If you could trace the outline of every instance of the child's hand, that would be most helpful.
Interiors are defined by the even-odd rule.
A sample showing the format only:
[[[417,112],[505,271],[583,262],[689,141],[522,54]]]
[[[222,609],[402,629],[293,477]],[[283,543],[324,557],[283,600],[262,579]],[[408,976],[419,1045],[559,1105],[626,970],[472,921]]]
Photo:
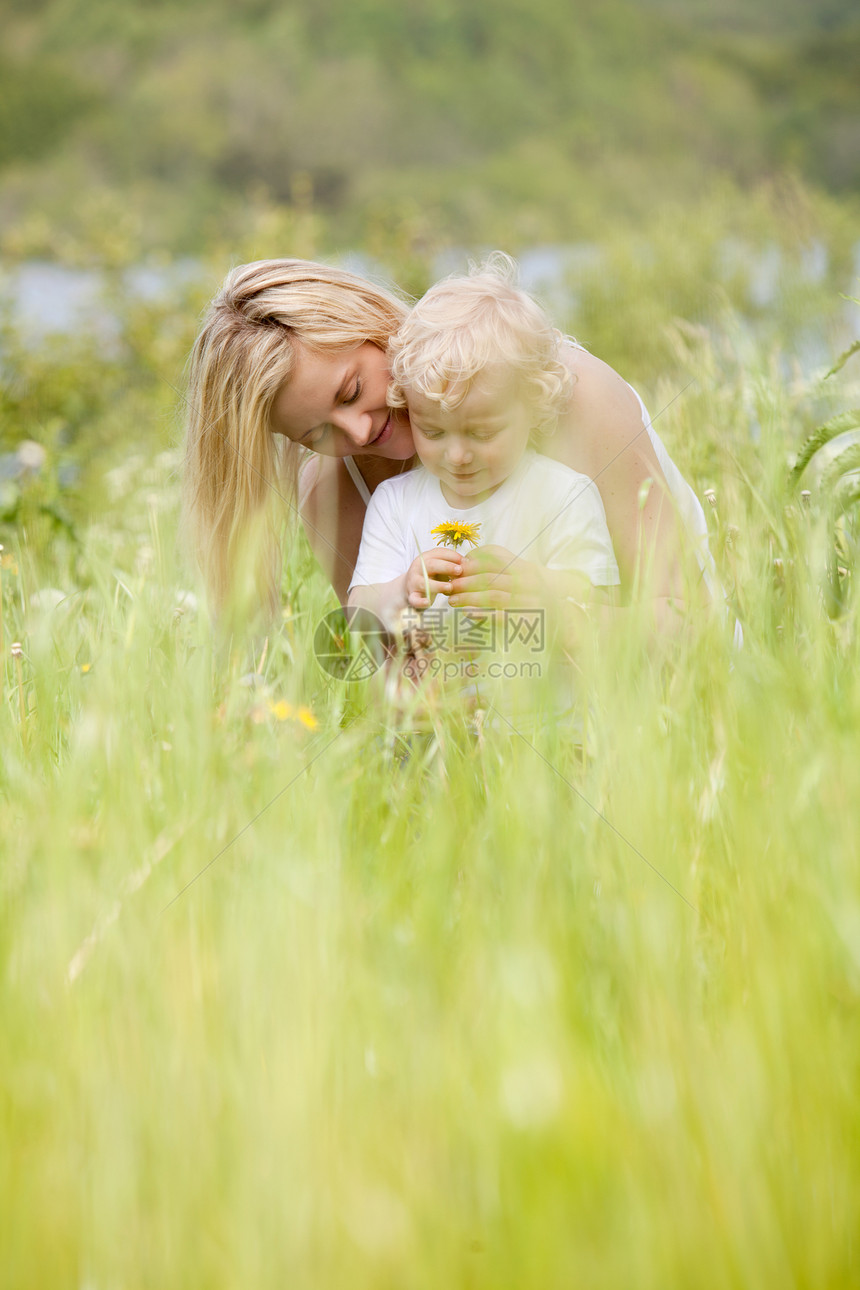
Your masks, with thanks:
[[[492,609],[505,609],[521,597],[526,596],[530,603],[537,597],[542,584],[539,567],[518,557],[512,552],[498,545],[489,545],[472,551],[464,561],[463,572],[450,589],[450,602],[452,606]]]
[[[451,580],[462,573],[464,563],[463,557],[459,552],[442,548],[435,548],[415,558],[406,575],[406,593],[408,604],[415,608],[421,609],[429,607],[438,593],[447,594],[450,589]]]

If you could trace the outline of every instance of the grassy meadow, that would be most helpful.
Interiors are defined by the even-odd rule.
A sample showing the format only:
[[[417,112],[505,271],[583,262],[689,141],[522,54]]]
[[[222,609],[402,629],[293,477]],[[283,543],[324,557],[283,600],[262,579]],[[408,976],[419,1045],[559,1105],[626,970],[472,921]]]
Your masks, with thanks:
[[[6,443],[35,440],[46,454],[3,481],[0,946],[0,1200],[3,1285],[94,1290],[146,1287],[488,1287],[847,1286],[860,1280],[860,1026],[860,787],[856,516],[849,505],[834,525],[835,480],[812,465],[795,486],[788,470],[813,428],[857,406],[860,356],[824,378],[850,334],[847,216],[830,206],[795,238],[766,210],[754,217],[784,255],[777,297],[766,307],[751,302],[740,273],[717,276],[713,248],[724,234],[701,209],[650,229],[650,254],[635,256],[624,239],[606,244],[604,267],[577,283],[577,313],[560,321],[641,387],[663,439],[707,506],[712,548],[746,638],[738,653],[722,621],[698,620],[674,645],[650,649],[638,624],[582,653],[580,684],[590,703],[588,750],[582,757],[563,725],[523,731],[501,720],[476,733],[455,693],[436,695],[429,730],[404,754],[404,724],[373,685],[347,685],[322,673],[311,651],[315,626],[334,602],[301,537],[287,542],[282,619],[270,630],[217,639],[176,541],[182,367],[206,292],[228,265],[212,260],[211,280],[164,304],[116,300],[122,331],[110,345],[83,334],[27,346],[8,322],[2,338]],[[812,235],[827,241],[831,268],[819,281],[803,275],[803,249]],[[283,252],[282,229],[261,229],[243,255]]]

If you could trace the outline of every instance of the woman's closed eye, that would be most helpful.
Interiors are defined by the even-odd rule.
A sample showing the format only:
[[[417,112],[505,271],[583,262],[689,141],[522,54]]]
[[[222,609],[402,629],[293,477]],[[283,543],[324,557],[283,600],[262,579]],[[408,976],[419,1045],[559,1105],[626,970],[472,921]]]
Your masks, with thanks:
[[[362,391],[362,382],[360,378],[357,378],[355,387],[351,395],[343,400],[343,405],[349,406],[358,401]]]
[[[330,433],[332,428],[330,424],[325,424],[315,428],[299,441],[303,446],[314,449],[325,440]]]

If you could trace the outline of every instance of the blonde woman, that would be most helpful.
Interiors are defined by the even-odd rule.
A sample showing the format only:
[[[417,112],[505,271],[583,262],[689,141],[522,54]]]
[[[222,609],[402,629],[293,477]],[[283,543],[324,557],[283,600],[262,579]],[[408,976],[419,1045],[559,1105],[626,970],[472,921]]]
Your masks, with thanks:
[[[232,270],[206,314],[191,356],[183,489],[184,530],[205,578],[214,609],[226,604],[250,568],[255,595],[272,608],[277,602],[284,507],[297,506],[312,549],[343,604],[358,555],[366,506],[377,485],[411,468],[415,449],[407,410],[389,406],[388,344],[408,314],[408,305],[388,291],[348,271],[304,261],[287,259],[255,262]],[[572,381],[555,428],[543,439],[542,452],[597,482],[620,571],[622,602],[638,588],[648,588],[658,630],[671,631],[682,607],[720,595],[707,545],[707,528],[701,506],[667,454],[637,393],[609,365],[572,343],[561,351]],[[464,560],[462,575],[451,584],[450,604],[505,608],[541,575],[526,559],[506,564],[496,553],[476,551]],[[614,618],[627,612],[622,606],[601,611]]]

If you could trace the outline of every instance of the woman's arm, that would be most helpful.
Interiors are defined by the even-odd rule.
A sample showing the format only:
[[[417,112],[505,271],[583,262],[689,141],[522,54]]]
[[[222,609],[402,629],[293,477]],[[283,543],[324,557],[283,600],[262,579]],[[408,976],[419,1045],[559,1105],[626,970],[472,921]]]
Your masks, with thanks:
[[[310,454],[299,470],[299,511],[311,548],[342,604],[346,607],[348,589],[358,558],[367,508],[342,459],[318,454]],[[353,458],[372,496],[382,481],[401,475],[413,462],[396,459],[372,458],[357,455]]]
[[[463,575],[451,584],[450,600],[451,606],[493,610],[543,608],[561,634],[567,648],[575,652],[581,642],[590,638],[595,628],[600,634],[632,628],[658,638],[672,638],[680,634],[688,620],[685,602],[675,597],[663,597],[627,606],[617,605],[617,588],[593,586],[581,574],[571,571],[550,571],[499,547],[485,547],[466,556]]]
[[[581,610],[593,604],[611,606],[615,603],[616,587],[593,584],[587,574],[578,569],[549,569],[534,561],[527,560],[500,546],[489,545],[471,552],[465,559],[463,576],[453,579],[450,589],[450,603],[452,607],[494,610],[527,609],[543,609],[551,613],[562,601],[573,603]]]
[[[358,556],[365,513],[365,506],[341,459],[314,454],[302,465],[299,476],[299,506],[301,518],[312,550],[334,589],[342,605],[346,605],[349,585]]]

